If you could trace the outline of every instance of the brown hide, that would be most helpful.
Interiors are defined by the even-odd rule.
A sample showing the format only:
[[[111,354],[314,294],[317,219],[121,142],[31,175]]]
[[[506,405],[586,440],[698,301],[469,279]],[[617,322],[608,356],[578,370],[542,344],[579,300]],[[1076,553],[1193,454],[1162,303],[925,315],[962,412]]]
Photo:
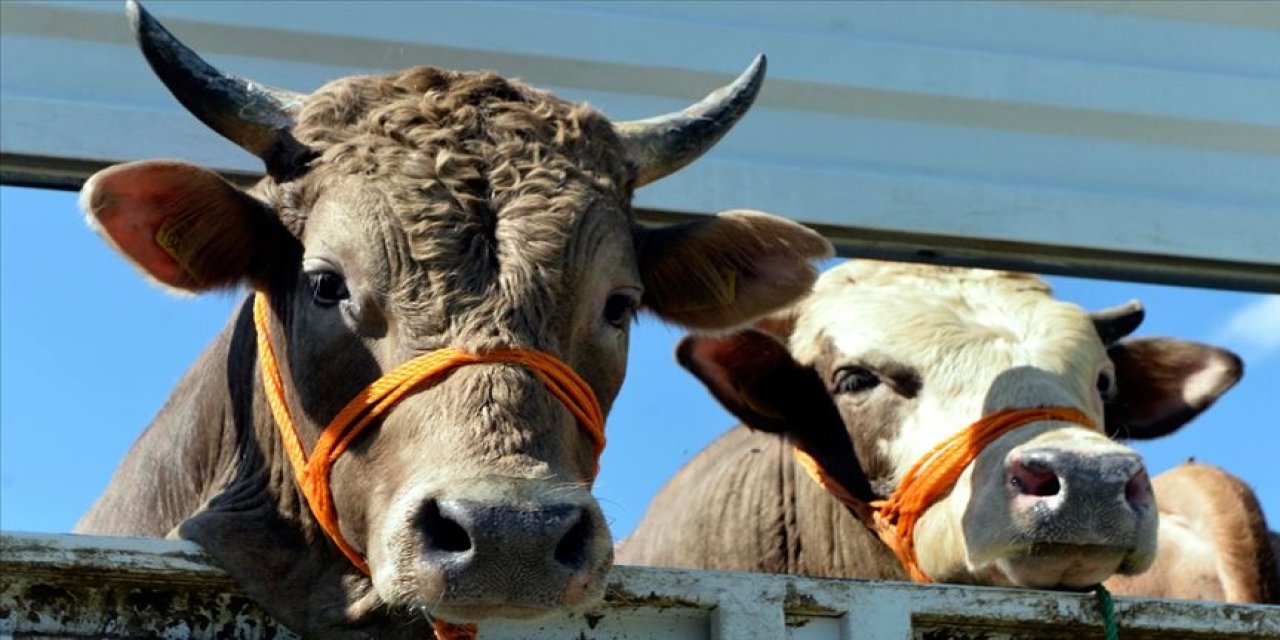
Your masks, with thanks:
[[[1217,467],[1190,462],[1164,472],[1153,479],[1161,520],[1159,547],[1156,562],[1147,572],[1134,576],[1116,576],[1106,583],[1116,594],[1247,603],[1280,603],[1280,587],[1275,552],[1260,506],[1251,488],[1238,478]]]
[[[724,434],[686,464],[658,493],[634,534],[619,544],[615,554],[618,563],[736,571],[801,574],[822,577],[848,577],[903,580],[907,577],[890,552],[837,501],[820,488],[795,464],[790,445],[776,437],[739,426]]]

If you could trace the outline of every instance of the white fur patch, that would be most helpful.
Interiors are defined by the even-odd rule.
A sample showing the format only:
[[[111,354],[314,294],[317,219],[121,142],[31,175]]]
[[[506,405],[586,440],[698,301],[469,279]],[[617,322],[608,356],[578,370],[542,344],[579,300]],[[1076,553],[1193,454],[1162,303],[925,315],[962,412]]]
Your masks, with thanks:
[[[1229,379],[1228,372],[1231,364],[1222,360],[1215,358],[1206,362],[1204,367],[1185,378],[1182,394],[1183,401],[1189,406],[1197,407],[1213,401],[1221,391],[1224,379]]]
[[[902,428],[911,436],[886,444],[886,452],[900,473],[937,443],[981,417],[1001,408],[1054,404],[1080,407],[1101,421],[1101,410],[1092,400],[1096,371],[1107,360],[1087,314],[1075,305],[1052,299],[1048,285],[1031,275],[870,261],[850,261],[822,274],[810,298],[803,303],[789,347],[800,363],[814,363],[827,341],[835,347],[841,359],[871,366],[886,359],[915,368],[924,380],[916,412]],[[1019,371],[1035,369],[1036,375],[1020,375]]]

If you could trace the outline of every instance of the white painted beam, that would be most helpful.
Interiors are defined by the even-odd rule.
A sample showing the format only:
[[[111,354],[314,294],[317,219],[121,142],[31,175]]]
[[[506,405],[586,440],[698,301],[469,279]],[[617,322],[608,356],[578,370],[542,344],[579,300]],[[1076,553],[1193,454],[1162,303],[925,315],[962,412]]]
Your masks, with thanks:
[[[850,580],[826,580],[792,576],[677,570],[622,566],[612,572],[604,605],[592,612],[528,622],[489,621],[480,626],[481,639],[559,640],[564,638],[773,640],[777,639],[903,640],[913,637],[947,637],[959,630],[989,638],[1102,636],[1101,619],[1092,595],[1025,590]],[[0,635],[114,638],[160,635],[165,629],[180,629],[190,637],[214,637],[230,623],[243,638],[289,635],[244,599],[230,579],[191,542],[10,532],[0,534]],[[1116,598],[1116,611],[1122,634],[1190,640],[1228,638],[1280,638],[1280,607],[1183,601]],[[135,608],[122,615],[110,605],[136,591],[150,594],[149,607]],[[215,616],[199,627],[189,623],[201,616]]]
[[[1214,9],[1172,9],[1147,3],[847,3],[591,2],[499,3],[156,2],[147,6],[180,36],[223,69],[304,92],[336,77],[428,64],[459,69],[492,69],[599,107],[613,118],[634,118],[679,108],[732,77],[760,50],[770,55],[769,77],[756,109],[705,159],[636,195],[642,213],[657,220],[743,207],[773,211],[820,228],[838,243],[843,253],[1280,292],[1280,59],[1280,3],[1213,3]],[[154,157],[183,157],[244,178],[260,171],[256,160],[203,128],[163,90],[131,43],[121,3],[44,1],[0,4],[0,181],[74,189],[92,170],[112,162]]]

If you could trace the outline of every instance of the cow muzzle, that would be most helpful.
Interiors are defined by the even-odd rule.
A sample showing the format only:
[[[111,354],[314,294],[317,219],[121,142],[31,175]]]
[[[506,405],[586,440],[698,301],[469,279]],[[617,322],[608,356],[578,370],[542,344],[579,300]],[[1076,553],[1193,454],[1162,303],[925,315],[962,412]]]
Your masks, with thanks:
[[[984,570],[994,564],[1014,584],[1046,588],[1090,588],[1114,573],[1137,573],[1147,569],[1154,557],[1157,522],[1150,484],[1140,459],[1132,451],[1106,439],[1088,415],[1072,406],[1001,410],[985,416],[934,447],[904,472],[894,493],[885,500],[864,502],[836,480],[811,452],[795,448],[796,460],[818,484],[828,490],[889,547],[915,582],[932,581],[916,552],[916,525],[937,502],[949,496],[967,469],[974,465],[973,490],[961,521],[969,571]],[[980,456],[1005,434],[1034,425],[1056,423],[1084,435],[1101,454],[1077,454],[1067,447],[1015,448],[995,461],[1005,460],[1005,476],[978,471]],[[981,479],[1004,478],[1005,493]],[[1079,521],[1099,536],[1081,538]],[[957,569],[941,566],[944,580]],[[936,517],[945,520],[949,510],[941,510]],[[934,559],[934,564],[949,565],[950,561]],[[941,529],[954,532],[949,524]]]
[[[424,480],[389,504],[370,540],[369,559],[374,586],[382,600],[390,605],[417,610],[435,619],[464,624],[492,617],[527,619],[553,612],[591,607],[602,597],[613,554],[611,537],[599,506],[584,486],[539,479],[497,475],[443,483]]]
[[[411,524],[410,549],[400,549],[401,556],[413,559],[401,569],[416,583],[415,600],[429,604],[433,616],[456,622],[477,621],[487,617],[526,618],[599,601],[611,558],[611,544],[599,510],[596,506],[557,501],[541,502],[497,503],[465,499],[432,499],[425,502]]]
[[[1009,523],[1002,540],[989,541],[991,545],[1010,549],[995,563],[1011,582],[1020,586],[1087,589],[1116,573],[1134,573],[1146,568],[1154,554],[1154,536],[1158,523],[1150,479],[1140,456],[1127,448],[1108,442],[1102,451],[1059,445],[1038,445],[1034,442],[1012,449],[1004,460],[1003,476]],[[1004,529],[987,526],[988,531]]]

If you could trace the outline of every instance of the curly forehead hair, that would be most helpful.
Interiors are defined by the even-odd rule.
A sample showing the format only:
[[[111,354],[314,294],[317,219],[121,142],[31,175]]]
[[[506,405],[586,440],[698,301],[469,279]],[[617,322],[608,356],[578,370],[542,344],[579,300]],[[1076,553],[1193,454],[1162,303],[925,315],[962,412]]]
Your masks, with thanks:
[[[582,233],[593,233],[583,225],[596,210],[623,216],[629,224],[634,174],[610,122],[598,112],[489,73],[454,72],[425,66],[388,75],[345,78],[328,84],[309,96],[299,113],[292,134],[316,155],[301,179],[275,186],[273,197],[286,224],[297,234],[305,227],[307,212],[334,177],[360,175],[389,206],[391,218],[383,222],[401,230],[413,263],[403,268],[447,279],[451,290],[429,304],[448,306],[469,294],[482,297],[495,293],[494,285],[507,290],[508,302],[536,315],[556,298],[554,288],[581,247],[571,239]],[[424,289],[408,277],[400,278],[402,302],[414,303]],[[530,317],[524,324],[540,325],[543,321]],[[523,306],[510,295],[530,302]]]
[[[410,237],[416,260],[433,259],[437,248],[419,240],[431,237],[436,226],[494,226],[498,218],[531,214],[550,208],[558,215],[583,213],[592,200],[604,199],[627,208],[634,176],[609,120],[590,107],[572,103],[491,73],[456,72],[421,66],[389,75],[353,77],[332,82],[313,93],[299,112],[293,134],[319,157],[295,198],[307,205],[329,175],[362,175],[378,182]]]

